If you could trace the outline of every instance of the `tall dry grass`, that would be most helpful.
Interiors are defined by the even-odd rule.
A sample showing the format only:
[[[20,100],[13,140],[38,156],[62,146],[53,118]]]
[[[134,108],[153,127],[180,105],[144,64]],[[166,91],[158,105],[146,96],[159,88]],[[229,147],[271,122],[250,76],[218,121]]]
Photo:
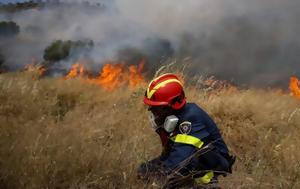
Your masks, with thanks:
[[[161,149],[159,140],[148,124],[146,109],[142,103],[142,99],[144,92],[143,86],[133,90],[125,87],[114,91],[108,92],[96,86],[87,84],[79,79],[75,79],[66,81],[58,78],[50,78],[38,80],[32,80],[32,72],[0,74],[0,189],[24,188],[28,189],[53,188],[156,188],[152,185],[147,186],[136,179],[136,167],[142,162],[159,154]],[[233,174],[221,180],[220,185],[226,188],[300,188],[300,101],[288,95],[277,93],[271,90],[260,90],[252,89],[211,95],[204,90],[198,89],[194,86],[189,86],[186,91],[189,100],[197,103],[207,111],[217,122],[230,149],[238,157]]]

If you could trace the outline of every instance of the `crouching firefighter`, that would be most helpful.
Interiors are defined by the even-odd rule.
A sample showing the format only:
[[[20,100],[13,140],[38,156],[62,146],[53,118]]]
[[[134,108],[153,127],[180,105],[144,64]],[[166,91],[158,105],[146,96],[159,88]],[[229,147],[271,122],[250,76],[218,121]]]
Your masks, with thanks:
[[[146,91],[144,99],[144,103],[149,106],[150,120],[152,125],[156,132],[160,137],[163,148],[163,150],[160,156],[149,161],[141,164],[138,169],[138,178],[146,180],[151,177],[160,180],[164,188],[179,188],[185,186],[211,186],[216,185],[219,174],[225,176],[233,171],[230,170],[236,158],[230,155],[227,147],[215,123],[208,114],[194,103],[187,103],[182,85],[176,75],[168,73],[160,76],[151,81]]]

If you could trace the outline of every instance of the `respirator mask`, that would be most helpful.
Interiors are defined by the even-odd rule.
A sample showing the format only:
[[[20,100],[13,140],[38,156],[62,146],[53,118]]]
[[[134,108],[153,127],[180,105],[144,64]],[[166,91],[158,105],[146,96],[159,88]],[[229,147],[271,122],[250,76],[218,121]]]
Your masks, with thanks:
[[[156,130],[160,128],[163,128],[166,132],[170,133],[174,131],[176,127],[179,120],[175,115],[171,115],[166,117],[163,124],[161,125],[159,125],[156,123],[154,114],[150,112],[149,115],[149,117],[150,123],[153,129]]]

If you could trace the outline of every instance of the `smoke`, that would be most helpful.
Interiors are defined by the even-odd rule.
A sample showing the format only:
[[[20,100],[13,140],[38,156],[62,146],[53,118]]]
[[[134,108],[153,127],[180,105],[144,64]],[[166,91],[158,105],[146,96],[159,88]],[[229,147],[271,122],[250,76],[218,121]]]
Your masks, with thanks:
[[[51,5],[38,9],[32,9],[11,14],[0,13],[0,20],[13,21],[19,25],[21,30],[17,37],[1,39],[0,44],[0,50],[6,59],[5,64],[12,69],[20,69],[34,57],[42,62],[44,49],[55,40],[93,40],[95,46],[85,56],[92,60],[94,66],[100,66],[104,61],[122,59],[135,62],[141,57],[148,57],[148,68],[152,71],[158,67],[164,59],[171,57],[180,60],[186,57],[190,57],[192,62],[189,67],[188,74],[214,75],[218,78],[232,81],[240,85],[255,86],[285,86],[291,74],[300,75],[300,65],[299,61],[300,43],[299,35],[300,29],[298,22],[300,15],[300,1],[294,0],[226,0],[167,0],[163,1],[155,0],[150,1],[132,0],[117,0],[113,1],[93,1],[93,3],[100,2],[101,6],[85,4],[63,5]],[[70,66],[75,56],[71,56],[68,60],[56,64],[66,69]]]

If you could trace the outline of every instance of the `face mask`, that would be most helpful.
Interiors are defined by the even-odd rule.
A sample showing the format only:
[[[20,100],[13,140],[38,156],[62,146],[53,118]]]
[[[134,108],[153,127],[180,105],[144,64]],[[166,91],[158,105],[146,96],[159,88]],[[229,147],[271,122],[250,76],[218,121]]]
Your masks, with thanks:
[[[167,116],[166,118],[163,126],[165,130],[169,133],[173,132],[175,129],[177,125],[179,119],[175,116],[173,115],[169,115],[171,116]]]
[[[151,127],[155,130],[158,130],[156,129],[160,128],[160,126],[156,124],[155,119],[155,118],[154,114],[150,112],[148,116],[150,123]]]
[[[154,120],[156,124],[160,126],[164,124],[165,120],[166,117],[170,115],[172,115],[172,109],[171,111],[170,107],[166,106],[151,106],[153,107],[149,107],[148,109],[154,116]]]
[[[157,125],[155,121],[155,117],[150,111],[149,116],[150,123],[153,129],[158,130],[156,129],[163,127],[166,132],[170,133],[174,131],[177,125],[179,119],[176,116],[172,115],[166,117],[163,125]]]

